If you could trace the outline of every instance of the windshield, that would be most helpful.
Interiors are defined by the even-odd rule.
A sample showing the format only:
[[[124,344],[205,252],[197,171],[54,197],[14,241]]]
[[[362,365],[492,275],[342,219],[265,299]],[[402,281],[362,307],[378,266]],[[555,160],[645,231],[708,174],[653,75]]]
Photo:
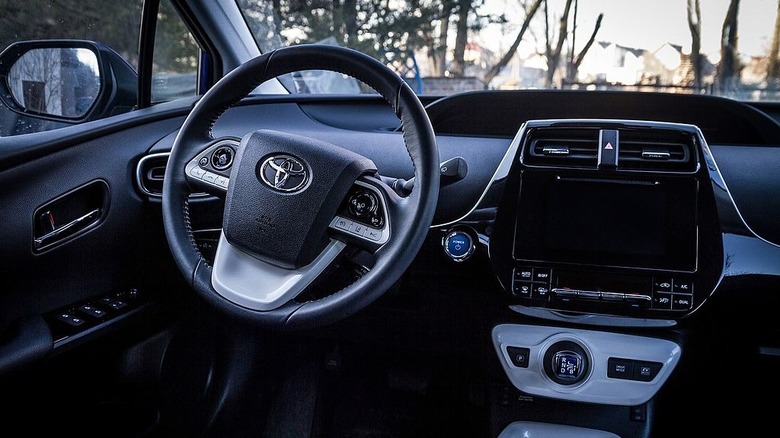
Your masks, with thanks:
[[[281,46],[308,43],[336,44],[364,51],[391,66],[420,95],[445,95],[464,91],[495,89],[505,90],[542,88],[602,90],[630,90],[721,95],[741,100],[780,100],[778,49],[780,45],[780,2],[774,0],[656,0],[643,2],[619,0],[414,0],[237,0],[262,53]],[[366,91],[362,86],[344,75],[321,72],[307,72],[282,81],[292,93],[346,93]]]

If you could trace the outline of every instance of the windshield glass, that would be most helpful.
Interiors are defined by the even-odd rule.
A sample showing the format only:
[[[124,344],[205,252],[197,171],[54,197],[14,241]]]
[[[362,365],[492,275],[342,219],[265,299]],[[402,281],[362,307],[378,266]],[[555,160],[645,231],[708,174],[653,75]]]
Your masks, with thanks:
[[[645,2],[618,0],[330,0],[237,0],[262,53],[281,46],[308,43],[336,44],[364,51],[391,66],[421,95],[445,95],[468,90],[548,88],[630,90],[721,95],[742,100],[780,100],[778,49],[780,45],[780,2],[774,0],[656,0]],[[367,91],[358,83],[337,73],[309,72],[282,80],[291,93],[345,93]]]

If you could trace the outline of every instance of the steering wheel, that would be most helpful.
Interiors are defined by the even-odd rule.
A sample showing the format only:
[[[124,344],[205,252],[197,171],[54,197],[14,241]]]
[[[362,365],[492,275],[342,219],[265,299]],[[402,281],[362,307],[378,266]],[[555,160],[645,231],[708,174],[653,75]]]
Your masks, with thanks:
[[[431,123],[419,99],[401,77],[380,62],[355,50],[332,46],[302,45],[275,50],[246,62],[222,78],[196,104],[176,135],[166,168],[162,194],[162,211],[166,237],[178,268],[197,293],[217,309],[245,321],[269,328],[315,328],[343,319],[372,303],[394,284],[411,263],[425,240],[435,211],[439,187],[439,155]],[[328,70],[352,76],[377,91],[388,102],[401,122],[403,140],[414,165],[415,185],[410,195],[402,197],[380,178],[375,164],[369,159],[347,149],[314,138],[267,129],[251,132],[238,138],[212,138],[212,127],[221,115],[266,80],[302,70]],[[224,197],[223,227],[212,265],[208,263],[197,248],[190,223],[188,197],[197,190]],[[339,290],[311,298],[310,287],[329,273],[329,268],[350,249],[373,255],[373,265],[354,281]]]

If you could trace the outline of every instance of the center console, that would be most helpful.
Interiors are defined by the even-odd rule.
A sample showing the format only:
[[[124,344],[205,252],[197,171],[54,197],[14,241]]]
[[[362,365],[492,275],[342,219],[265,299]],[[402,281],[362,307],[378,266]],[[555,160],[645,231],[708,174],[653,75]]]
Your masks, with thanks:
[[[675,320],[691,313],[706,300],[717,283],[722,267],[722,249],[710,181],[700,158],[700,146],[704,143],[695,127],[657,123],[597,120],[528,121],[516,138],[517,154],[508,175],[490,243],[490,253],[495,272],[517,309],[538,309],[579,314],[594,314],[647,319]]]

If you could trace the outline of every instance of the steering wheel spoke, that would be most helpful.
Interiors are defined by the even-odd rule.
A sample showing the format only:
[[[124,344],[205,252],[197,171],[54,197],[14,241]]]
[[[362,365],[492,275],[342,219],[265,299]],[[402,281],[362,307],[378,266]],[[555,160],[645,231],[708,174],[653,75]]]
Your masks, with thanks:
[[[194,189],[224,198],[229,186],[230,175],[235,156],[239,145],[239,140],[232,138],[221,138],[210,143],[208,147],[193,157],[186,165],[184,171],[186,180]]]
[[[266,311],[277,309],[296,297],[308,287],[339,255],[346,246],[344,242],[333,238],[322,252],[308,265],[295,269],[282,268],[256,258],[233,246],[222,233],[218,245],[211,277],[211,285],[217,293],[234,303],[253,310]]]

